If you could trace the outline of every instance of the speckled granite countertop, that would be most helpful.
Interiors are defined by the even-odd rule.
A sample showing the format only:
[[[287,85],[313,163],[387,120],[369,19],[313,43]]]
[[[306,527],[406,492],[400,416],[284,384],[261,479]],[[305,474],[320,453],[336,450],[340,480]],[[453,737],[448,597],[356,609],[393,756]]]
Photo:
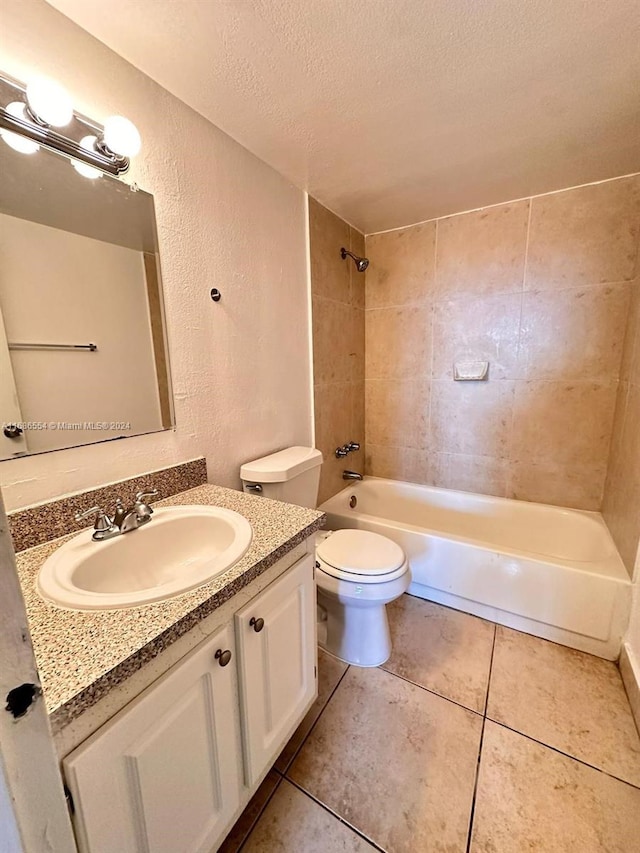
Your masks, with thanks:
[[[45,559],[73,535],[68,535],[26,550],[15,556],[26,603],[35,653],[48,712],[58,724],[68,722],[105,695],[113,685],[120,683],[193,627],[319,528],[325,516],[320,512],[249,495],[241,492],[211,485],[202,485],[158,502],[157,507],[195,504],[213,505],[235,510],[247,518],[253,527],[253,540],[246,554],[230,569],[205,585],[167,601],[124,610],[98,611],[76,611],[61,609],[44,601],[35,589],[36,576]]]

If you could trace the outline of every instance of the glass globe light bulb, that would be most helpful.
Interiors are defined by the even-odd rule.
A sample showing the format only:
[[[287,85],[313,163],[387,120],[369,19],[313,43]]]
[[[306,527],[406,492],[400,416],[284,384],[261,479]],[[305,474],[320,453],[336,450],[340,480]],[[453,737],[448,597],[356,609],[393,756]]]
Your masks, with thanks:
[[[102,172],[98,169],[86,163],[72,159],[71,163],[75,170],[84,177],[94,180],[102,176]],[[95,135],[87,135],[80,140],[79,146],[89,151],[94,151],[97,138]]]
[[[112,152],[123,157],[133,157],[138,153],[141,147],[141,137],[135,125],[129,120],[121,116],[112,116],[107,119],[104,126],[104,133],[103,138],[106,145]]]
[[[34,141],[6,129],[0,129],[0,136],[7,145],[20,153],[29,154],[34,153],[39,150],[39,145]],[[25,104],[21,102],[12,102],[6,106],[6,112],[15,117],[28,121],[28,117],[25,111]]]
[[[84,177],[93,180],[101,177],[102,173],[97,169],[80,161],[71,160],[71,164],[78,173]]]
[[[47,78],[36,78],[27,84],[26,90],[29,107],[34,114],[42,121],[54,127],[61,127],[67,125],[73,117],[73,105],[71,97],[65,88],[56,82]]]

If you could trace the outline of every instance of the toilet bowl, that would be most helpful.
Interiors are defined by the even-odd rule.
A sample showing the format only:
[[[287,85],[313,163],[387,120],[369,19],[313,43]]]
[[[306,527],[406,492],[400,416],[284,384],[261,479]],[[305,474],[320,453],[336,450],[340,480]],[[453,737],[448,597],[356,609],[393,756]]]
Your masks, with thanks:
[[[385,662],[391,654],[391,641],[385,605],[404,594],[411,580],[408,562],[401,547],[383,535],[360,530],[345,529],[318,534],[316,545],[316,581],[320,616],[318,637],[319,645],[332,654],[348,663],[365,667],[375,667]],[[251,493],[308,507],[316,507],[322,455],[317,449],[306,447],[291,447],[243,465],[240,472],[244,490]]]
[[[407,559],[401,547],[382,535],[359,530],[347,529],[318,535],[316,542],[316,582],[320,615],[319,645],[345,662],[364,667],[376,667],[387,661],[391,653],[391,644],[386,605],[407,591],[411,579]]]

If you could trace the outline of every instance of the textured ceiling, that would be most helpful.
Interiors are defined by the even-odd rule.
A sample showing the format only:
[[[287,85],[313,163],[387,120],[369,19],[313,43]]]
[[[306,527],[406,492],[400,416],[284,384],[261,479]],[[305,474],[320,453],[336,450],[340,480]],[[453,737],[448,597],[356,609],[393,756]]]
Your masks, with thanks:
[[[53,0],[49,2],[313,196],[368,234],[454,212],[640,170],[640,4],[632,0],[273,0]]]

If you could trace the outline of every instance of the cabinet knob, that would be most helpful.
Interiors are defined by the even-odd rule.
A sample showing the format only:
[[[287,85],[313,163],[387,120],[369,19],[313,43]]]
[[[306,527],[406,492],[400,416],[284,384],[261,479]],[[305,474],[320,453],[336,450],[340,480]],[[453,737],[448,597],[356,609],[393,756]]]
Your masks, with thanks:
[[[8,424],[3,428],[3,433],[6,438],[13,439],[19,438],[23,433],[23,429],[15,424]]]
[[[262,631],[264,627],[264,619],[252,617],[249,623],[253,628],[256,633],[258,633]]]
[[[232,654],[230,650],[224,650],[218,649],[215,654],[215,659],[218,660],[221,667],[224,667],[228,665],[232,658]]]

